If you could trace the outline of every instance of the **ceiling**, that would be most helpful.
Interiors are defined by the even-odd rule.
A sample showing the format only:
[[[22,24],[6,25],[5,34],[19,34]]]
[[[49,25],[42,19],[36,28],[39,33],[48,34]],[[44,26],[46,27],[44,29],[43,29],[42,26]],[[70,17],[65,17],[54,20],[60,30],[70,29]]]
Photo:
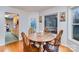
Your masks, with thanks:
[[[55,7],[53,6],[13,6],[11,7],[17,8],[23,10],[30,12],[33,11],[31,12],[36,11],[38,12],[41,11],[48,9],[52,7]]]

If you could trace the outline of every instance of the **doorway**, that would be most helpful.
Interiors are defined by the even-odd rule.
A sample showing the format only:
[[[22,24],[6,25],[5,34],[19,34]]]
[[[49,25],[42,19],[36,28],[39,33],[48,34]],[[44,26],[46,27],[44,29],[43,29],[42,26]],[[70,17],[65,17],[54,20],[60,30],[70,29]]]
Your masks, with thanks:
[[[5,44],[9,44],[14,42],[19,41],[19,15],[15,13],[13,13],[5,12],[5,24],[6,28],[5,37]]]

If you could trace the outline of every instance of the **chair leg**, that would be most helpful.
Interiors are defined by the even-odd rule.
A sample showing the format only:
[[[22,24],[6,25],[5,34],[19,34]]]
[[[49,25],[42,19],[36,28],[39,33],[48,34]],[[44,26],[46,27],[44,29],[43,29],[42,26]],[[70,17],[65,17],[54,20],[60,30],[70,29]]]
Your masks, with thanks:
[[[46,49],[44,48],[46,48],[44,44],[43,49],[43,53]]]
[[[45,52],[45,49],[42,51]]]

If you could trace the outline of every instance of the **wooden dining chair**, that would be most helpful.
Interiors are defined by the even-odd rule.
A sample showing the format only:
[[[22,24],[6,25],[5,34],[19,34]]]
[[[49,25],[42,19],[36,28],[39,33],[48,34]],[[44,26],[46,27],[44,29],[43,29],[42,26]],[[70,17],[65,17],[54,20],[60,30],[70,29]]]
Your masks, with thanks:
[[[44,31],[45,33],[49,33],[48,28],[45,28]]]
[[[45,43],[47,44],[43,46],[45,52],[45,50],[48,52],[58,52],[60,44],[61,44],[61,38],[63,31],[64,30],[59,30],[61,31],[57,34],[56,39],[55,37],[52,41]]]
[[[39,52],[40,50],[40,48],[34,47],[33,47],[31,43],[30,45],[30,41],[27,36],[26,36],[24,32],[21,33],[21,34],[23,41],[23,51],[26,52]]]
[[[34,28],[29,28],[28,32],[28,36],[29,35],[35,32],[33,29]],[[31,40],[30,39],[30,43],[34,46],[35,46],[35,42]]]

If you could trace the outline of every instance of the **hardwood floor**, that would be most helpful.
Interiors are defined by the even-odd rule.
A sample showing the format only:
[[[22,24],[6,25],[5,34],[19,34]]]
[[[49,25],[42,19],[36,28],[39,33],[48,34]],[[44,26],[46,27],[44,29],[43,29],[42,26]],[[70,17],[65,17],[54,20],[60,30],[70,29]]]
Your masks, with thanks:
[[[21,41],[17,42],[16,42],[6,45],[5,44],[5,48],[4,51],[7,52],[23,52],[23,42]]]
[[[59,47],[59,52],[73,52],[71,49],[62,45]]]
[[[5,48],[5,46],[0,46],[0,52],[3,52]]]
[[[18,41],[20,42],[16,42],[3,46],[0,47],[0,51],[3,52],[23,52],[23,41]],[[72,52],[72,50],[67,47],[66,47],[62,45],[59,47],[59,52]]]

